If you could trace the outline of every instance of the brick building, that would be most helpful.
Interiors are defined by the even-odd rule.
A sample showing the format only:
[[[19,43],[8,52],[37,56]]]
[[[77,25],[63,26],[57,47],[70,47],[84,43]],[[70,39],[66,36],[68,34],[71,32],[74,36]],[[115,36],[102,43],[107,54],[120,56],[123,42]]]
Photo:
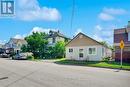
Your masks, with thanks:
[[[125,45],[124,49],[123,50],[123,61],[126,62],[130,62],[130,21],[128,21],[128,23],[127,27],[123,28],[115,29],[114,32],[114,39],[115,53],[115,59],[116,61],[120,61],[120,59],[121,53],[120,55],[121,51],[121,50],[119,46],[120,41],[123,40]]]

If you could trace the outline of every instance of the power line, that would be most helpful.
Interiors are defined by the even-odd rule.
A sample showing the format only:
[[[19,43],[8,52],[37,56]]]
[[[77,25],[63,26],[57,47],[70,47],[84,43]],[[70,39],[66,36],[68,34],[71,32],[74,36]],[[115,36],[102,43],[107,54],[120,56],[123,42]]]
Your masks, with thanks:
[[[71,21],[70,28],[72,31],[73,27],[73,23],[75,10],[75,0],[73,0],[72,5],[72,10]]]

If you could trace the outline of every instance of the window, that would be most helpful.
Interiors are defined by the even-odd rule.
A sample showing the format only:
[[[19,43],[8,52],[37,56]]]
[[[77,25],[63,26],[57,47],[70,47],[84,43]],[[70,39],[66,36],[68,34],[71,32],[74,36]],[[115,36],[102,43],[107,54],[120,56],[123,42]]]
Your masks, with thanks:
[[[91,55],[95,55],[96,53],[96,48],[89,48],[89,54]]]
[[[79,56],[80,58],[83,57],[83,53],[79,53]]]
[[[83,49],[79,49],[79,52],[83,52]]]
[[[69,52],[73,52],[73,49],[69,49]]]
[[[130,32],[128,32],[128,41],[130,41]]]

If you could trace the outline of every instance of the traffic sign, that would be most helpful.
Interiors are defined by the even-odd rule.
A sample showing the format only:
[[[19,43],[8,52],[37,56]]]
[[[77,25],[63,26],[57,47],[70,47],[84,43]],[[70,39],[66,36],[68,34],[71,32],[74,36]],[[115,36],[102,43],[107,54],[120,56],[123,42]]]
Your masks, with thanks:
[[[121,54],[121,61],[120,59],[121,68],[122,70],[122,58],[123,52],[122,52],[124,48],[124,41],[122,39],[120,42]]]
[[[120,48],[123,49],[124,47],[124,41],[122,39],[120,42]]]

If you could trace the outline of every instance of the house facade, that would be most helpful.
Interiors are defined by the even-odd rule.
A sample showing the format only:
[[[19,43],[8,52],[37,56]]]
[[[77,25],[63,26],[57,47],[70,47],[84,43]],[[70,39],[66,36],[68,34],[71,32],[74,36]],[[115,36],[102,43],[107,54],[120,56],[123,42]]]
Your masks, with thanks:
[[[0,48],[3,48],[3,44],[0,44]]]
[[[123,50],[123,61],[126,62],[130,62],[130,21],[128,21],[128,23],[127,27],[123,28],[115,29],[114,32],[114,39],[115,53],[115,59],[116,61],[120,61],[121,54],[121,50],[119,46],[120,41],[123,40],[125,45],[124,49]]]
[[[64,35],[62,34],[58,31],[54,31],[50,30],[48,35],[47,38],[49,43],[47,44],[50,46],[54,46],[58,41],[62,41],[66,42],[70,41],[70,38],[68,38]]]
[[[4,48],[6,49],[10,49],[13,48],[14,50],[14,52],[19,53],[21,51],[21,47],[24,45],[28,45],[27,44],[26,40],[22,39],[10,38],[9,42],[5,44]]]
[[[110,56],[111,56],[111,50],[101,44],[97,41],[89,37],[82,33],[80,33],[74,37],[66,46],[66,58],[72,60],[81,60],[96,61],[101,61],[103,57]]]

